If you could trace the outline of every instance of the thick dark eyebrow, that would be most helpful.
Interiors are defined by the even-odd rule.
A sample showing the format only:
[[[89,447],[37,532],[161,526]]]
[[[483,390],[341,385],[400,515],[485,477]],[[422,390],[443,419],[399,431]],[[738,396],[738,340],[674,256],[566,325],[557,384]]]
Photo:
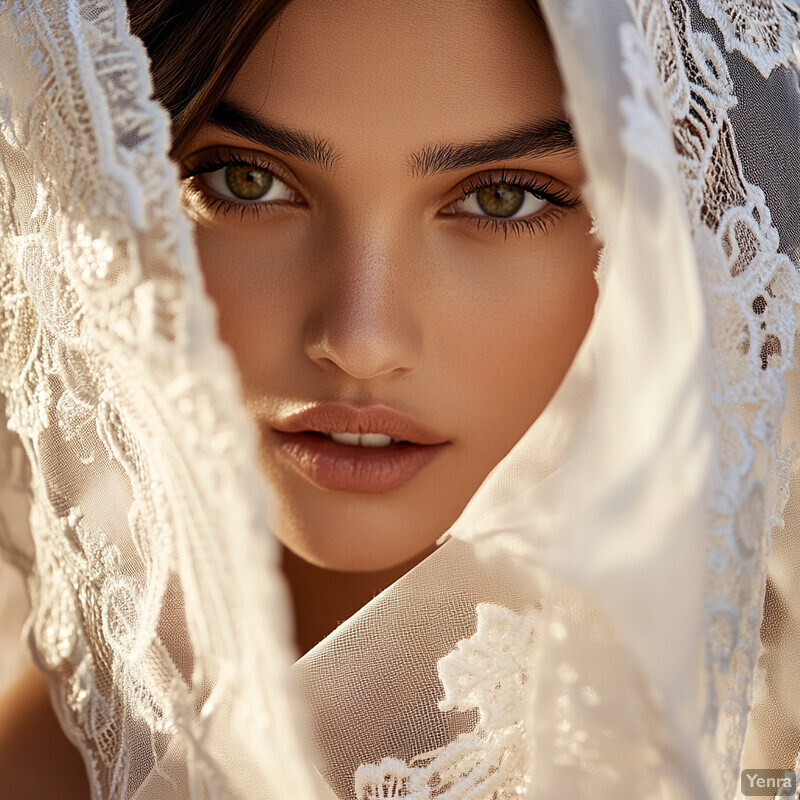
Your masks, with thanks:
[[[577,150],[571,126],[565,119],[556,119],[536,122],[530,125],[517,126],[479,141],[459,144],[443,143],[430,145],[411,155],[408,162],[413,176],[418,178],[506,159],[541,156]],[[326,140],[267,121],[229,101],[221,101],[209,117],[209,124],[279,152],[314,164],[330,172],[341,157]]]
[[[515,127],[480,141],[461,144],[440,144],[430,145],[411,156],[410,164],[413,176],[421,178],[431,175],[480,165],[501,160],[526,157],[537,157],[571,151],[578,152],[571,126],[566,120],[553,119]]]
[[[289,155],[316,165],[327,171],[331,171],[339,157],[326,140],[320,139],[289,128],[262,120],[250,112],[230,102],[222,101],[215,108],[208,121],[214,126],[284,154]]]

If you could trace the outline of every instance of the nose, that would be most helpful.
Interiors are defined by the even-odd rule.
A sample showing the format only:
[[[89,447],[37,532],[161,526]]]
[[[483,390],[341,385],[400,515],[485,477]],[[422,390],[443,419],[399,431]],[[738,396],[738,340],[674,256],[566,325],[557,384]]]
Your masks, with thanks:
[[[362,231],[360,235],[342,235],[317,267],[319,272],[317,301],[308,313],[304,333],[304,346],[307,356],[322,369],[340,371],[357,380],[367,380],[390,375],[400,375],[412,372],[418,364],[421,353],[422,337],[418,318],[419,306],[415,294],[412,265],[408,255],[383,232]]]

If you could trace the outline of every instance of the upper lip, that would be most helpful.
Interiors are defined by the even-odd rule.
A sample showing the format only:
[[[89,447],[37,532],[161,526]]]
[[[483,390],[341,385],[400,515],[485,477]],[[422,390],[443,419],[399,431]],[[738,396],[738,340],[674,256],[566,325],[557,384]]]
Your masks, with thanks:
[[[421,445],[433,445],[446,443],[447,439],[434,430],[427,427],[412,416],[383,405],[373,405],[357,407],[339,403],[321,403],[281,417],[273,423],[273,427],[280,432],[293,433],[312,431],[323,433],[349,433],[356,434],[375,433],[387,435],[394,439]]]

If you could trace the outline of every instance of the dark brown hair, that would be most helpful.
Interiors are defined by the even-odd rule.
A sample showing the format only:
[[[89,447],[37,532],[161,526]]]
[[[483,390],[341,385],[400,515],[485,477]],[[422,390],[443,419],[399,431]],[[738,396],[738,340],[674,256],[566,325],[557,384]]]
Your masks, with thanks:
[[[291,0],[174,0],[127,0],[131,31],[142,39],[150,58],[155,97],[165,106],[172,118],[172,155],[177,158],[211,114],[263,33]],[[537,16],[539,12],[536,0],[526,0]]]
[[[182,150],[208,118],[264,31],[291,0],[193,0],[127,0],[131,31],[142,39],[150,58],[155,97],[165,106],[172,118],[172,132],[173,156],[179,156]]]

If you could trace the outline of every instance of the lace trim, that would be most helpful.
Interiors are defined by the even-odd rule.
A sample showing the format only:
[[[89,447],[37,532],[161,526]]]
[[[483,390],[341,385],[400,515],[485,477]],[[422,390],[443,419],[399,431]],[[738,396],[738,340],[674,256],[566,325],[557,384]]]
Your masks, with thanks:
[[[479,719],[475,729],[434,751],[415,757],[408,762],[389,756],[376,764],[361,764],[355,774],[355,797],[359,800],[402,797],[408,800],[500,800],[525,794],[532,777],[525,772],[526,733],[522,718],[526,683],[533,665],[536,611],[518,614],[499,604],[481,603],[476,606],[477,628],[473,637],[459,641],[453,650],[437,662],[439,678],[445,694],[438,706],[441,712],[478,710]]]
[[[708,702],[704,712],[704,728],[715,740],[712,749],[722,748],[723,777],[730,796],[735,790],[753,679],[760,650],[759,627],[763,611],[766,557],[771,527],[780,521],[787,492],[769,498],[766,486],[782,486],[790,451],[780,453],[780,424],[787,399],[786,374],[792,363],[800,300],[798,269],[783,252],[762,189],[745,179],[729,115],[737,100],[725,58],[712,36],[692,29],[688,4],[674,0],[628,0],[637,24],[624,26],[621,35],[632,95],[623,102],[627,146],[651,163],[659,162],[647,148],[664,153],[662,107],[668,112],[691,219],[698,265],[703,271],[707,316],[714,357],[710,359],[713,410],[717,425],[717,461],[710,498],[710,537],[708,549],[707,629]],[[700,0],[701,11],[718,24],[728,50],[738,50],[766,76],[778,66],[791,63],[798,33],[797,12],[784,3],[767,0]]]
[[[38,659],[50,672],[62,725],[86,757],[93,798],[129,798],[148,769],[169,783],[178,774],[191,798],[235,797],[236,770],[214,762],[209,728],[226,724],[231,748],[237,732],[268,784],[276,774],[299,796],[314,796],[302,759],[280,756],[297,744],[284,688],[291,662],[284,598],[269,571],[268,551],[250,552],[266,527],[253,430],[237,402],[235,371],[228,355],[216,341],[211,307],[200,291],[190,233],[179,206],[177,168],[168,159],[169,119],[152,100],[147,57],[141,42],[129,34],[123,0],[0,0],[0,36],[5,64],[15,66],[0,76],[0,385],[7,400],[8,428],[18,433],[30,462],[36,561],[30,582],[32,597],[31,640]],[[227,587],[229,554],[237,546],[239,562],[265,564],[257,580]],[[238,653],[254,627],[265,631],[271,655],[247,660]],[[167,779],[157,765],[175,737],[186,756]],[[225,657],[241,668],[235,688],[222,680]],[[224,523],[237,532],[234,543],[217,540]],[[252,716],[235,724],[214,706]],[[108,498],[118,505],[118,514],[109,515]],[[213,626],[221,619],[233,620],[217,632]],[[284,716],[288,731],[275,732]],[[248,698],[234,703],[234,690]]]
[[[699,0],[699,7],[705,15],[716,22],[724,38],[726,48],[730,51],[738,51],[759,70],[766,79],[777,66],[791,64],[793,46],[797,38],[798,12],[789,5],[779,0]]]

